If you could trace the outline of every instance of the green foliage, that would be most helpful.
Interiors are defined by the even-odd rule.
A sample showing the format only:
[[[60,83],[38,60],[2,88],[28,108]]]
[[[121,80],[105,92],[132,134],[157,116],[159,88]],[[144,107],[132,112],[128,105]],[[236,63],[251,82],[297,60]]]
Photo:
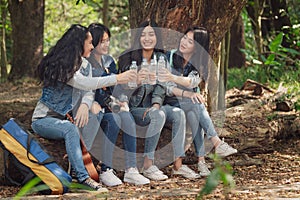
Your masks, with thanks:
[[[35,192],[44,190],[50,188],[44,184],[42,185],[37,186],[39,185],[38,184],[42,181],[41,180],[40,178],[36,176],[36,177],[32,179],[27,183],[23,186],[13,199],[18,199],[27,194],[33,193]]]
[[[247,79],[251,79],[262,83],[268,85],[273,88],[277,88],[281,82],[288,90],[286,98],[294,98],[297,100],[294,104],[295,109],[299,111],[300,97],[299,93],[300,89],[300,60],[299,62],[300,54],[300,25],[296,24],[291,27],[284,27],[282,31],[278,33],[272,32],[270,37],[263,42],[267,50],[259,57],[256,50],[254,36],[249,18],[246,11],[243,10],[242,14],[245,30],[245,49],[242,49],[246,56],[247,63],[251,64],[243,69],[228,69],[227,89],[230,89],[234,87],[238,88],[242,86]],[[289,16],[292,23],[299,23],[295,10],[300,8],[291,8],[289,5]],[[289,43],[291,47],[282,47],[283,40]],[[299,2],[291,1],[290,4],[299,5]]]
[[[215,167],[211,172],[211,173],[207,178],[204,186],[197,197],[197,200],[203,199],[204,195],[212,193],[216,188],[219,184],[219,181],[223,183],[225,197],[228,193],[235,185],[235,183],[232,174],[233,174],[233,170],[229,163],[224,161],[219,157],[215,154],[210,157],[214,160],[215,166]]]
[[[79,0],[75,1],[55,0],[46,0],[45,3],[45,11],[44,34],[44,52],[48,52],[49,48],[53,46],[62,35],[72,24],[77,23],[87,26],[91,23],[103,23],[102,17],[103,11],[103,0]],[[129,11],[128,7],[129,5],[128,0],[123,1],[113,0],[109,0],[108,20],[108,24],[106,24],[110,29],[113,36],[123,31],[128,30],[129,26]],[[111,44],[111,48],[113,51],[114,46]]]
[[[48,190],[49,190],[49,187],[45,184],[41,184],[42,181],[41,180],[38,176],[36,176],[25,184],[16,195],[13,199],[13,200],[17,200],[27,195]],[[68,182],[64,184],[67,185],[69,189],[73,191],[80,190],[91,190],[91,188],[82,184],[73,182],[71,183]],[[103,194],[99,196],[96,197],[102,197],[102,198],[106,196],[107,195]]]

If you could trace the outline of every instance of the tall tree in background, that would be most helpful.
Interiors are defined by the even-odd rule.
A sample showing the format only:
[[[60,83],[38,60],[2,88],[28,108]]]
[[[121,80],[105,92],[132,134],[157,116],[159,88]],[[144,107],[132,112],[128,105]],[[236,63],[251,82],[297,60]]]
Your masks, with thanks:
[[[246,61],[246,57],[245,54],[239,49],[245,49],[244,27],[243,20],[241,15],[239,15],[233,23],[230,29],[230,41],[229,60],[228,67],[231,68],[236,67],[240,68],[245,66]]]
[[[1,57],[0,68],[1,74],[1,78],[2,80],[6,80],[8,74],[7,71],[7,67],[6,44],[6,34],[5,29],[6,23],[7,11],[6,6],[7,8],[7,2],[4,0],[0,0],[1,19],[1,25],[2,23],[1,30],[1,34],[0,32],[1,38],[1,52],[0,50]]]
[[[249,18],[250,17],[253,30],[255,34],[255,38],[257,47],[258,55],[264,54],[264,52],[268,51],[267,47],[268,43],[263,43],[264,40],[267,41],[269,40],[271,35],[278,34],[278,32],[282,31],[286,34],[292,26],[288,14],[288,10],[286,0],[259,0],[261,1],[255,0],[250,0],[246,7]],[[282,46],[286,47],[290,47],[290,43],[287,40],[286,36],[284,35]]]
[[[16,80],[22,77],[26,76],[33,77],[35,68],[43,55],[43,43],[44,21],[44,7],[45,3],[44,0],[8,0],[8,8],[10,13],[11,19],[12,29],[13,51],[12,55],[13,57],[11,65],[11,71],[9,75],[9,80]]]
[[[232,22],[237,18],[247,1],[245,0],[225,0],[221,1],[217,0],[171,0],[167,1],[155,0],[129,0],[130,16],[130,24],[131,28],[135,28],[142,21],[148,18],[156,20],[161,27],[168,28],[182,32],[189,26],[193,25],[197,25],[206,27],[210,33],[211,37],[211,46],[210,53],[215,63],[219,62],[220,49],[219,48],[222,39],[227,31],[229,31]],[[219,90],[218,78],[219,70],[217,65],[212,65],[209,72],[208,89],[209,94],[208,99],[209,106],[211,111],[218,109],[218,98],[224,99],[224,95],[218,96],[225,93]]]

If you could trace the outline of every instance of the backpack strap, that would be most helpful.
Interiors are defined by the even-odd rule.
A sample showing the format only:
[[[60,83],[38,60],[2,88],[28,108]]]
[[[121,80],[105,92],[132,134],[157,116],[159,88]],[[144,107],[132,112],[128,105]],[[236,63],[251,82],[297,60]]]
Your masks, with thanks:
[[[31,143],[34,139],[34,138],[31,133],[30,134],[27,130],[26,132],[28,133],[27,144],[27,156],[28,160],[29,160],[34,163],[41,165],[46,165],[46,164],[55,162],[54,158],[52,157],[47,158],[46,160],[42,162],[38,161],[36,161],[32,159],[29,157],[30,151]]]

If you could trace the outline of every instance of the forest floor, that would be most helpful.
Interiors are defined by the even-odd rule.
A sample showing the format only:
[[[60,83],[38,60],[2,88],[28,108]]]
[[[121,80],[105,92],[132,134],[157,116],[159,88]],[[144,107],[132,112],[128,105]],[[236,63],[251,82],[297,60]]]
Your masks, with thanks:
[[[238,149],[238,153],[225,159],[233,167],[234,175],[235,187],[226,195],[223,184],[219,184],[217,188],[210,194],[205,196],[203,199],[227,199],[251,199],[300,199],[300,125],[299,112],[292,111],[286,112],[275,110],[274,102],[274,98],[277,94],[264,89],[260,95],[253,95],[253,91],[247,90],[232,89],[226,93],[226,101],[227,107],[223,121],[223,127],[219,129],[219,133],[229,144]],[[179,177],[172,177],[167,180],[158,182],[152,180],[150,185],[142,186],[137,186],[126,184],[120,186],[109,188],[109,193],[102,196],[96,193],[90,192],[89,193],[72,191],[66,194],[58,196],[50,196],[34,195],[28,196],[28,199],[132,199],[195,199],[205,183],[205,178],[192,181]],[[33,80],[25,80],[25,81],[13,84],[11,83],[4,83],[0,84],[0,124],[6,123],[9,118],[16,118],[26,126],[30,127],[31,116],[36,103],[41,93],[41,88]],[[20,187],[4,185],[3,176],[0,181],[0,198],[11,199],[19,191]],[[196,162],[192,149],[190,147],[184,162],[194,169]],[[167,175],[171,176],[171,165],[162,169]],[[50,145],[46,147],[49,152],[55,152],[56,146]],[[207,157],[208,164],[213,165],[213,161]],[[116,174],[122,178],[124,172],[119,172]]]

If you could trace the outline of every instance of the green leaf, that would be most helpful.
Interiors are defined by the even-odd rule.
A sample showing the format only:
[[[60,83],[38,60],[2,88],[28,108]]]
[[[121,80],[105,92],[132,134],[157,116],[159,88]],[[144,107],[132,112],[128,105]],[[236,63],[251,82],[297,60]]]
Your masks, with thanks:
[[[280,32],[274,39],[270,44],[269,47],[271,51],[276,52],[277,52],[277,51],[281,44],[283,39],[283,32]]]
[[[275,59],[275,54],[270,54],[267,58],[265,62],[263,63],[266,65],[270,65]]]
[[[290,53],[294,55],[300,55],[300,52],[294,49],[290,48],[283,48],[283,51],[286,52]]]
[[[220,170],[216,169],[215,168],[207,178],[204,188],[203,187],[199,195],[200,195],[201,198],[203,195],[211,193],[217,186],[219,182],[220,178],[220,172],[221,174]]]
[[[33,188],[37,187],[37,184],[41,182],[41,179],[37,176],[36,176],[25,184],[16,195],[14,199],[17,199],[29,193],[30,193],[30,190],[31,192]],[[44,187],[43,189],[45,189]]]

